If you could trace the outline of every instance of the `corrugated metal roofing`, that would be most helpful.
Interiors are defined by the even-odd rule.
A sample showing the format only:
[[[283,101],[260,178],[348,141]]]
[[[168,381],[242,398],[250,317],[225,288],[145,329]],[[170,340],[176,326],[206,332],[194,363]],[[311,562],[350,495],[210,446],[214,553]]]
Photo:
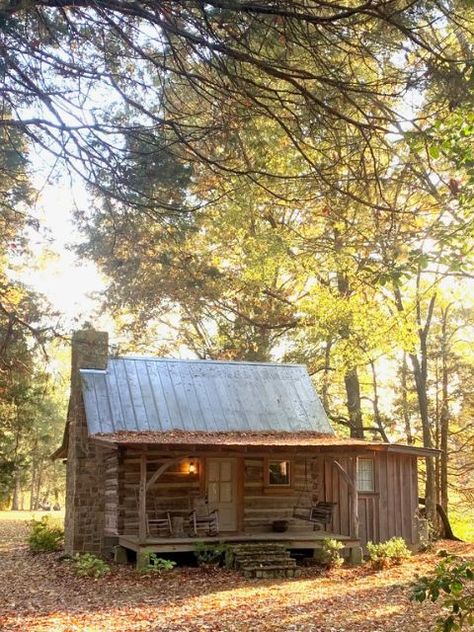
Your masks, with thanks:
[[[315,432],[333,435],[333,431],[306,369],[303,365],[228,362],[125,357],[110,359],[106,371],[87,369],[81,370],[82,384],[89,434],[126,431],[135,432],[183,430],[193,432]]]

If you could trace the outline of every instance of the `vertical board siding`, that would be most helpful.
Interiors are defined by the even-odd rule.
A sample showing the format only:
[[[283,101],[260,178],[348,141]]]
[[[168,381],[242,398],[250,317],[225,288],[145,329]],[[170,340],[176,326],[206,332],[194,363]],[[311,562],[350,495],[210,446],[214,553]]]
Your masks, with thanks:
[[[416,456],[391,453],[378,453],[376,457],[376,474],[378,503],[377,520],[379,529],[378,540],[383,541],[400,535],[410,544],[416,544],[417,538],[414,524],[415,516],[418,506],[417,481],[417,460]]]
[[[341,473],[333,464],[334,458],[322,457],[324,461],[323,469],[324,475],[324,501],[337,503],[334,513],[332,522],[330,526],[330,530],[336,533],[344,535],[351,535],[350,530],[350,507],[349,488]],[[351,469],[351,457],[341,457],[336,459],[341,466],[350,474]]]
[[[384,541],[396,536],[401,536],[410,544],[416,544],[416,534],[414,519],[418,506],[417,477],[417,460],[416,456],[378,452],[373,455],[375,466],[375,493],[367,494],[359,493],[360,542],[364,545],[370,540],[377,542]],[[345,535],[351,535],[350,530],[350,498],[348,485],[338,470],[333,466],[331,458],[325,457],[322,466],[324,489],[324,500],[338,503],[331,526],[333,532]],[[337,460],[348,473],[352,470],[353,457],[338,457]]]
[[[369,495],[359,495],[359,502],[360,539],[364,546],[369,541],[377,542],[380,541],[379,508],[379,499],[377,495],[373,494]]]

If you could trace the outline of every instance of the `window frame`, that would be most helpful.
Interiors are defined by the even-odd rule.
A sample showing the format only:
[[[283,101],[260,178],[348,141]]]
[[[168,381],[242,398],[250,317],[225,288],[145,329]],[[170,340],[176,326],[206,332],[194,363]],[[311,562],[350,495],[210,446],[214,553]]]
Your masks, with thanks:
[[[293,484],[293,468],[292,461],[288,458],[284,457],[280,458],[276,457],[264,457],[264,486],[268,491],[272,491],[287,490],[292,488]],[[270,464],[274,462],[279,463],[283,461],[288,464],[288,483],[280,484],[270,483]]]
[[[375,459],[372,457],[358,457],[357,478],[357,491],[359,495],[376,494],[377,492],[377,480],[375,463]],[[366,462],[371,463],[371,482],[372,484],[371,489],[361,489],[360,484],[361,481],[360,476],[360,468],[361,462]]]

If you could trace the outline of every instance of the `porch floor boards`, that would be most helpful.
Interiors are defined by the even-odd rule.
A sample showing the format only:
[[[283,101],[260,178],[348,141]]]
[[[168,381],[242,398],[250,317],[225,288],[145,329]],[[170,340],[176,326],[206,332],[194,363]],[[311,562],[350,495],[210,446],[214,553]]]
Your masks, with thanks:
[[[321,547],[323,540],[327,538],[335,539],[342,542],[345,547],[351,548],[355,546],[360,546],[359,540],[341,534],[337,534],[325,531],[310,531],[306,532],[289,531],[282,533],[267,532],[259,533],[222,533],[215,536],[181,537],[166,536],[162,537],[149,537],[141,544],[137,535],[119,535],[119,544],[123,547],[138,552],[188,552],[194,550],[196,542],[214,543],[261,542],[275,542],[283,544],[289,549],[312,549]]]

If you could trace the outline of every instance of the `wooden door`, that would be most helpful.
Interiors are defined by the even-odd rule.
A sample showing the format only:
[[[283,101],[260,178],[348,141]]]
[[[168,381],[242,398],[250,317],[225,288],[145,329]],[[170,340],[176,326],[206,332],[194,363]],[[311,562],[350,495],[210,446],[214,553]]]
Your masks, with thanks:
[[[219,513],[219,527],[220,531],[237,531],[237,464],[236,459],[218,458],[208,458],[206,467],[207,475],[207,494],[209,510],[217,509]]]

